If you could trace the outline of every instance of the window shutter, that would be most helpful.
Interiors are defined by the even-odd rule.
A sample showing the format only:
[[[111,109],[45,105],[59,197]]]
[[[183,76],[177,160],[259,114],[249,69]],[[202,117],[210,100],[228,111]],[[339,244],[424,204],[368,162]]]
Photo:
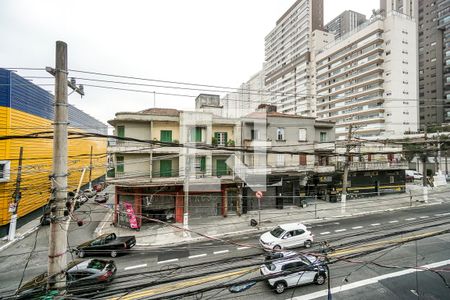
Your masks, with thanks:
[[[224,137],[224,145],[226,146],[228,142],[228,137],[227,132],[225,132],[223,133]]]
[[[125,137],[125,130],[124,126],[117,126],[117,133],[118,137]]]
[[[200,162],[200,171],[205,172],[206,170],[206,157],[201,157]]]

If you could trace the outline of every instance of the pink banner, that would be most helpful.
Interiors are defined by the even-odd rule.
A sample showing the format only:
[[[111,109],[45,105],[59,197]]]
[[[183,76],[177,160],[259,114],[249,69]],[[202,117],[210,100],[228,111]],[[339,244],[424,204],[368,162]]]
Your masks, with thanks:
[[[130,226],[130,227],[134,229],[138,229],[139,228],[136,217],[134,211],[133,207],[130,203],[126,203],[125,201],[125,209],[129,220]]]

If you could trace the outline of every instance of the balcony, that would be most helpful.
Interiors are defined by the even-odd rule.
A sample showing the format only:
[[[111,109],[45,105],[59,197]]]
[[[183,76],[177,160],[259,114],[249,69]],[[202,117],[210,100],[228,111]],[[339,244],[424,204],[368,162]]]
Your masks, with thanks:
[[[372,162],[350,162],[349,166],[349,170],[352,171],[360,171],[381,170],[404,170],[408,169],[408,163],[406,162],[396,162],[386,161],[374,162],[370,161]],[[337,166],[337,170],[343,171],[345,163],[343,162],[338,162]]]
[[[314,172],[317,173],[331,173],[335,172],[335,166],[331,165],[321,166],[317,165],[315,166],[314,167]]]
[[[150,151],[156,146],[146,143],[139,142],[123,141],[116,141],[118,142],[108,144],[108,149],[106,150],[110,153],[125,153],[129,152],[140,153],[150,153]]]

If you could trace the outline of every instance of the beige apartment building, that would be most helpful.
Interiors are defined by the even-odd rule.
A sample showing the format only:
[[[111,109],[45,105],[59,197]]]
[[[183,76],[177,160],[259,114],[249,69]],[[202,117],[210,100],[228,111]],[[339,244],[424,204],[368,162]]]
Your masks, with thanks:
[[[318,120],[336,121],[336,139],[345,139],[350,124],[354,126],[355,135],[362,137],[377,136],[386,136],[394,134],[402,134],[408,131],[416,131],[418,127],[418,106],[417,45],[416,22],[411,16],[395,11],[389,11],[385,16],[379,15],[373,16],[370,20],[340,39],[328,44],[316,57],[316,112]]]

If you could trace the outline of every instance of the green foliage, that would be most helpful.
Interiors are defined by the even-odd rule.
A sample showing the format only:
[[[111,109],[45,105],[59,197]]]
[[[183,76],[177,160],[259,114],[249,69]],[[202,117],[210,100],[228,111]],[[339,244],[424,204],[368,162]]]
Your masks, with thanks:
[[[217,141],[216,137],[212,137],[212,145],[217,145]]]
[[[411,143],[406,142],[406,143],[403,144],[403,153],[406,160],[410,163],[416,155],[421,154],[423,154],[423,146],[419,144]]]
[[[227,146],[232,147],[236,146],[235,145],[235,144],[234,140],[230,140],[232,139],[228,140],[227,145]]]

